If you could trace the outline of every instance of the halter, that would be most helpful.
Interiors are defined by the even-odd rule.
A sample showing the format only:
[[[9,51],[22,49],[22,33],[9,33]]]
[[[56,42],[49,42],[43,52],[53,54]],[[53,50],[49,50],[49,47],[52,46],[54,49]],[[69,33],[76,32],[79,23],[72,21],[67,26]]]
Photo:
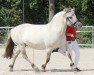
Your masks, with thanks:
[[[68,16],[66,19],[67,20],[68,20],[73,27],[75,26],[80,29],[82,27],[82,23],[78,21],[78,20],[73,23],[71,21]]]
[[[76,26],[76,22],[79,22],[77,21],[73,23],[70,21],[69,17],[67,17],[66,20],[68,20],[73,27]]]

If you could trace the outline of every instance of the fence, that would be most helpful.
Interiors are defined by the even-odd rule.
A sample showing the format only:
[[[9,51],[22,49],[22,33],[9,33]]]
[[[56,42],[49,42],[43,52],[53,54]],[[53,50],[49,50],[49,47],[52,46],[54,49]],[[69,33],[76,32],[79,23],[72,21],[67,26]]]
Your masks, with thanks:
[[[77,39],[78,43],[80,47],[94,47],[94,26],[83,26],[79,32],[78,30],[78,34],[83,37],[81,38],[83,39]],[[1,46],[5,45],[8,35],[10,31],[13,27],[0,27],[0,45],[3,45]]]
[[[76,31],[78,32],[78,35],[79,33],[81,37],[82,35],[82,41],[81,39],[77,39],[77,40],[79,44],[79,46],[84,47],[90,47],[94,48],[94,26],[83,26],[80,31]]]
[[[6,45],[5,44],[7,40],[8,35],[10,31],[13,27],[0,27],[0,46]]]

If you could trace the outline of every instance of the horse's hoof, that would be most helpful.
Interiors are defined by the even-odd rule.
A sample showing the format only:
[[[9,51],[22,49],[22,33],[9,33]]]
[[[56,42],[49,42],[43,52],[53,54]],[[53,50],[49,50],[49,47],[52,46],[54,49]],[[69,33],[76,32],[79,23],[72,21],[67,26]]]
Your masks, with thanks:
[[[43,70],[43,72],[46,72],[46,70]]]
[[[12,72],[13,72],[13,68],[10,68],[9,71]]]
[[[9,65],[9,71],[12,72],[13,72],[13,66],[11,65]]]
[[[42,65],[43,72],[46,72],[45,67],[45,65]]]

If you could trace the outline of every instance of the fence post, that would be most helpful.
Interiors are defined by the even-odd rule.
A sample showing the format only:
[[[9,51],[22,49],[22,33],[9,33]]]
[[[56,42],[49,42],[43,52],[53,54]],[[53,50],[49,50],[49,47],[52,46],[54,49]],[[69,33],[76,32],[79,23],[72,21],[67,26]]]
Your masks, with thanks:
[[[94,27],[92,25],[92,48],[94,48]]]

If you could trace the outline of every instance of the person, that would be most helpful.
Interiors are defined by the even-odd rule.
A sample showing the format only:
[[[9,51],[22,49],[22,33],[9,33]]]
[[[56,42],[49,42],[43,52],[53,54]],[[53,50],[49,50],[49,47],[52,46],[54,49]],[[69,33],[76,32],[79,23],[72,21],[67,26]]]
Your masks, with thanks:
[[[71,61],[70,66],[73,70],[78,71],[82,71],[78,68],[78,64],[80,56],[80,50],[78,44],[76,40],[76,38],[80,38],[80,36],[77,36],[77,35],[76,31],[78,30],[77,27],[72,26],[68,26],[67,24],[66,33],[66,47],[67,45],[66,49],[67,47],[68,56]],[[55,52],[59,52],[63,54],[65,53],[64,50],[62,50],[58,48],[52,51]],[[75,56],[74,62],[73,63],[72,57],[72,53],[74,50]]]

